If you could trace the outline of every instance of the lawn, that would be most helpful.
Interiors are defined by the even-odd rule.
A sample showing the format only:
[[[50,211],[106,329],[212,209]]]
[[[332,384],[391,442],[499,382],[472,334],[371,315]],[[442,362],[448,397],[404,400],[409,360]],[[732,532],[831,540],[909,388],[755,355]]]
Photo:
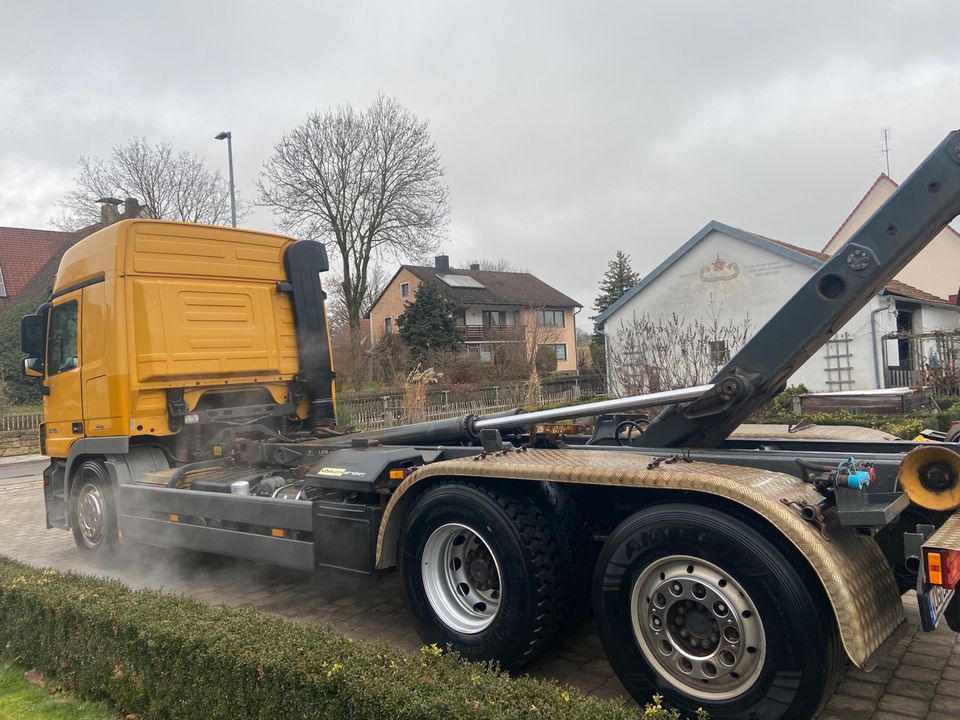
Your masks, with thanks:
[[[120,714],[110,710],[105,704],[87,702],[59,693],[52,695],[45,689],[29,685],[24,678],[24,670],[18,666],[0,661],[0,720],[118,720]]]

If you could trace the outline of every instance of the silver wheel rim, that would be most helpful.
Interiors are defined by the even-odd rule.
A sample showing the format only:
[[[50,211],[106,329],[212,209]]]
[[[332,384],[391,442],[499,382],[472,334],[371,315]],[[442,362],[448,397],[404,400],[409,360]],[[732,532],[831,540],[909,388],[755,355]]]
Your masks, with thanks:
[[[435,529],[425,543],[421,567],[424,589],[431,608],[443,624],[461,634],[477,634],[488,628],[493,622],[499,610],[502,600],[501,576],[497,559],[486,540],[472,528],[458,523],[449,523]]]
[[[80,534],[86,546],[93,548],[99,546],[103,539],[105,522],[105,501],[101,490],[96,484],[87,483],[81,487],[78,497],[78,507],[77,518]]]
[[[631,597],[632,626],[636,640],[648,663],[658,674],[683,693],[702,700],[721,701],[737,697],[754,685],[763,666],[765,655],[765,636],[760,616],[751,598],[731,574],[699,558],[676,555],[659,559],[646,568],[635,581]]]

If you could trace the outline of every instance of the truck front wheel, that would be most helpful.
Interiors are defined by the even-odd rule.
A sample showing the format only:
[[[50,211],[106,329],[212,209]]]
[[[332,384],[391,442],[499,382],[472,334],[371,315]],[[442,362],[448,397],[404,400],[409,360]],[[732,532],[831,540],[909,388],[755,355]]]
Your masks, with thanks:
[[[794,558],[750,524],[727,513],[701,506],[676,504],[646,508],[623,521],[609,537],[599,557],[594,580],[594,597],[599,633],[610,662],[626,688],[641,704],[659,692],[671,706],[692,716],[700,706],[713,718],[811,718],[837,681],[842,662],[842,649],[829,606]]]
[[[449,646],[469,660],[496,660],[509,669],[530,661],[555,637],[563,612],[563,593],[558,542],[536,503],[478,484],[456,481],[429,488],[408,513],[402,530],[399,569],[404,600],[422,640],[445,648]]]
[[[109,477],[103,463],[95,460],[89,460],[83,462],[77,469],[71,486],[70,511],[71,527],[76,546],[82,551],[93,554],[103,554],[116,546],[118,537],[116,512]]]

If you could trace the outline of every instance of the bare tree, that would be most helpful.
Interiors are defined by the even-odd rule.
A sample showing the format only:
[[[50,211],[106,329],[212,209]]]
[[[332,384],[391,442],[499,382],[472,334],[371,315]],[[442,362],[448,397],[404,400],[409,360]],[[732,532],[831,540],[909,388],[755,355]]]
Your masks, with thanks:
[[[335,268],[325,277],[324,285],[328,293],[327,308],[331,333],[337,333],[341,331],[349,332],[349,314],[341,274],[339,268]],[[366,294],[363,299],[361,315],[367,312],[378,298],[385,288],[390,278],[384,266],[379,264],[372,264],[368,270]]]
[[[134,138],[125,144],[115,146],[107,159],[80,157],[80,173],[75,177],[76,187],[58,203],[64,214],[53,223],[62,229],[73,230],[97,222],[99,218],[97,199],[107,197],[135,197],[144,204],[146,217],[225,225],[230,221],[229,183],[218,172],[211,172],[202,158],[185,152],[176,153],[170,144],[149,145],[145,138]],[[246,215],[246,206],[238,200],[238,219]]]
[[[510,260],[504,257],[494,259],[475,259],[467,261],[463,269],[470,269],[473,265],[478,265],[480,270],[486,271],[522,273],[529,271],[527,269],[517,266]]]
[[[543,372],[551,372],[556,370],[557,363],[554,346],[564,340],[564,328],[557,326],[543,324],[538,318],[538,308],[528,308],[524,314],[524,323],[497,327],[499,343],[494,343],[494,369],[499,380],[526,379],[531,381]],[[550,352],[555,353],[551,358]]]
[[[371,264],[385,254],[401,259],[421,260],[437,248],[449,213],[448,192],[438,150],[430,138],[427,124],[399,105],[395,100],[380,96],[362,113],[348,107],[310,115],[305,123],[283,137],[264,166],[258,185],[261,203],[272,206],[283,231],[326,243],[332,254],[339,256],[343,297],[350,327],[358,329],[368,291]]]
[[[622,395],[632,395],[700,385],[706,383],[750,337],[751,320],[747,316],[740,324],[733,321],[723,322],[717,317],[689,321],[673,313],[670,317],[654,319],[647,315],[639,316],[635,315],[616,330],[616,342],[611,350],[609,360],[612,386]]]

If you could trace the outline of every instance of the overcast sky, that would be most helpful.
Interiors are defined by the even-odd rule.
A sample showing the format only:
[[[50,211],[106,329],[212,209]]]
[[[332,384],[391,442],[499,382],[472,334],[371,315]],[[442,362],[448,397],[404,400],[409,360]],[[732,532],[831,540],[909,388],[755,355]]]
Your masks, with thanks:
[[[453,210],[445,251],[455,260],[506,256],[590,308],[607,262],[619,248],[631,254],[635,270],[646,273],[711,219],[815,249],[823,246],[885,165],[880,149],[881,127],[891,127],[891,175],[901,181],[950,129],[960,127],[960,4],[954,0],[887,2],[654,2],[457,2],[453,0],[354,2],[57,2],[0,0],[0,225],[49,228],[58,198],[71,187],[80,155],[105,156],[113,145],[138,135],[196,153],[226,174],[226,147],[212,138],[220,129],[233,131],[238,188],[247,200],[255,199],[254,181],[273,144],[314,110],[349,104],[362,108],[383,92],[427,120],[445,162]],[[261,208],[248,219],[249,226],[273,230],[272,214]]]

